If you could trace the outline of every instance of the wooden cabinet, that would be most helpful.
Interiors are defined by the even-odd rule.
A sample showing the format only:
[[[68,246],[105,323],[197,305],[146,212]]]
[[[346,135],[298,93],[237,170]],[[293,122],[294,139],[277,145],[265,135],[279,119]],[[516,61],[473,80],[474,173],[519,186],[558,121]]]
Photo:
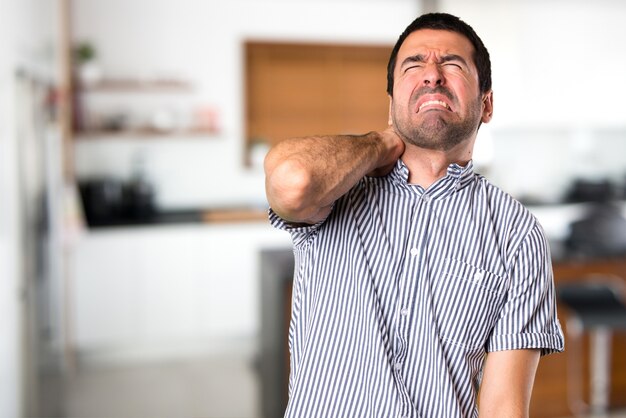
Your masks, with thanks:
[[[568,313],[566,306],[558,304],[559,317],[566,337],[565,353],[553,354],[543,357],[540,362],[532,395],[530,416],[534,418],[555,418],[573,415],[569,409],[567,396],[568,386],[572,382],[568,374],[567,332],[566,321]],[[626,280],[626,258],[617,260],[577,261],[555,263],[554,268],[555,283],[557,284],[579,280],[591,274],[601,274],[614,275]],[[611,408],[618,407],[622,408],[626,407],[626,354],[626,334],[618,334],[613,335],[610,404]],[[589,375],[588,371],[589,361],[588,340],[585,340],[585,347],[579,360],[583,366],[583,370],[586,370],[583,387],[586,397],[589,392]],[[588,396],[585,401],[589,401]]]
[[[387,124],[389,100],[386,91],[386,70],[392,46],[288,43],[247,42],[245,46],[246,92],[246,135],[248,147],[258,143],[272,144],[289,137],[309,135],[342,133],[349,134],[358,134],[385,128]]]

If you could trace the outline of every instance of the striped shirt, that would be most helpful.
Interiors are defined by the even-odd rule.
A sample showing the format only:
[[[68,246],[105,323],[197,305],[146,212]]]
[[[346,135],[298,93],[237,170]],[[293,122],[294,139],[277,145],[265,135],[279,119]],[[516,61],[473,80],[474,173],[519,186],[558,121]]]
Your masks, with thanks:
[[[408,169],[400,159],[392,172],[384,177],[365,177],[335,203],[331,213],[326,220],[315,225],[302,227],[291,226],[270,210],[270,221],[276,227],[288,230],[292,236],[296,263],[293,286],[292,313],[289,334],[290,359],[289,400],[285,415],[289,418],[364,418],[419,417],[426,418],[477,417],[476,399],[486,351],[539,348],[543,354],[563,350],[563,335],[556,315],[555,294],[549,249],[542,229],[533,215],[518,202],[473,171],[471,162],[464,168],[454,164],[448,167],[447,175],[426,189],[408,182]]]

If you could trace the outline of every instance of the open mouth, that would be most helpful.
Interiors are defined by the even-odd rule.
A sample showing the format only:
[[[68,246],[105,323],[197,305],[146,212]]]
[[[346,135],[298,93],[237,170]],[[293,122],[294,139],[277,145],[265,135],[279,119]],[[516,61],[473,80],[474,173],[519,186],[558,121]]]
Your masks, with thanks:
[[[418,112],[427,107],[442,107],[447,110],[451,110],[450,106],[446,103],[442,101],[438,100],[430,100],[421,104],[418,109]]]

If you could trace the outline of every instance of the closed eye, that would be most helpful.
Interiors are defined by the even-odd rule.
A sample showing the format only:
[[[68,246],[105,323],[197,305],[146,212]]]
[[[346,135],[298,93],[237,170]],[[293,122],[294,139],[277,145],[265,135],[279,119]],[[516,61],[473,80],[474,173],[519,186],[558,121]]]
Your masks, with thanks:
[[[408,71],[418,69],[423,67],[423,66],[418,64],[415,64],[405,67],[404,72],[406,73]]]
[[[442,56],[441,62],[443,65],[448,66],[448,65],[458,67],[456,68],[462,69],[467,67],[467,63],[461,56],[453,54],[451,54],[443,57]]]
[[[411,56],[408,57],[402,62],[401,67],[403,72],[405,72],[411,69],[421,68],[425,61],[425,59],[422,55],[419,54]]]

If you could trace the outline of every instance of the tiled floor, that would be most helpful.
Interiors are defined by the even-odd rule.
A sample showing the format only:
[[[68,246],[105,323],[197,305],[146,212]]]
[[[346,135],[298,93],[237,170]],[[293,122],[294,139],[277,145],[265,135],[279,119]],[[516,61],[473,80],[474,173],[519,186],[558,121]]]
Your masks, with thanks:
[[[244,418],[261,418],[258,377],[251,359],[240,355],[229,355],[223,354],[210,357],[155,363],[146,362],[134,364],[80,367],[63,382],[48,381],[48,396],[60,395],[63,402],[54,418]],[[626,418],[626,410],[605,416],[596,416],[587,418]]]
[[[260,416],[257,376],[250,360],[235,356],[222,355],[209,358],[170,361],[166,363],[152,363],[81,367],[71,376],[66,377],[61,396],[63,401],[59,408],[59,417],[66,418],[240,418],[256,418]]]

